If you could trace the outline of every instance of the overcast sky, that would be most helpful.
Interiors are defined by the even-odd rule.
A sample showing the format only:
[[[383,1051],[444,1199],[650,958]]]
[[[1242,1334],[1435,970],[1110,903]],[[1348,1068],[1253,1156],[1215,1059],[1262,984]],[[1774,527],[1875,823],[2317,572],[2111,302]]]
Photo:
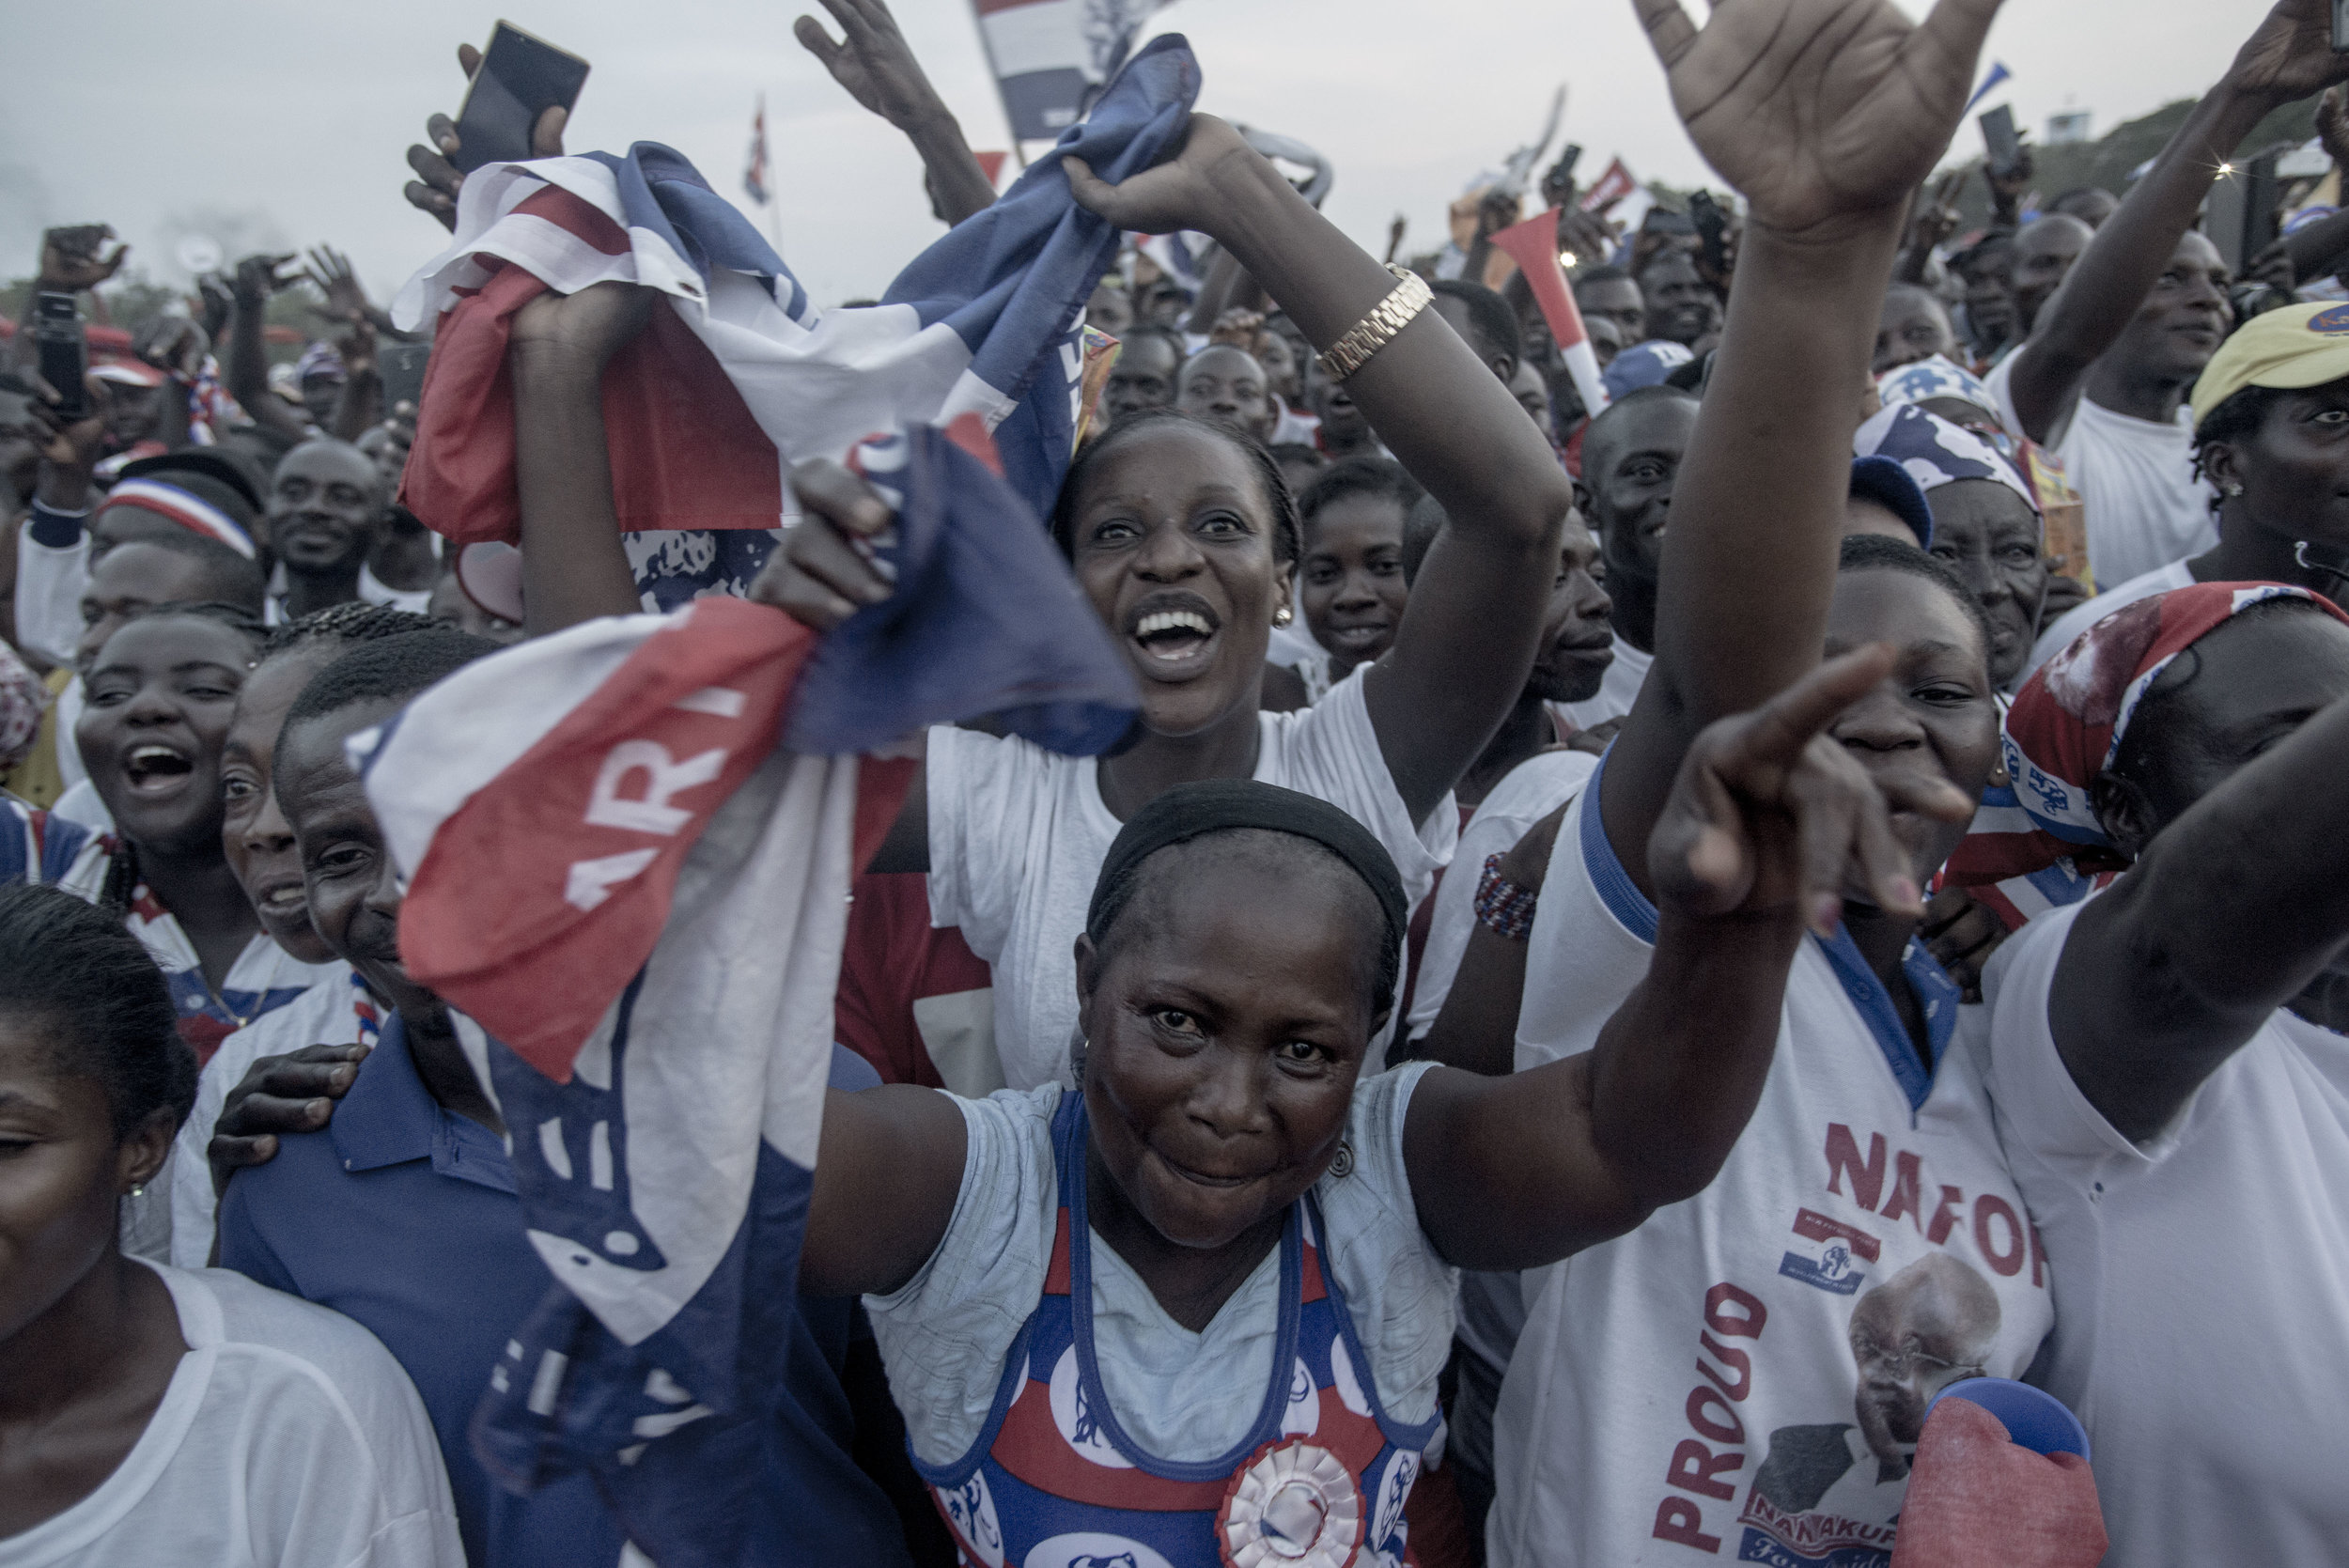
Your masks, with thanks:
[[[89,0],[70,7],[0,0],[11,67],[0,99],[0,278],[30,272],[38,232],[52,223],[110,221],[153,277],[179,282],[177,241],[202,230],[231,248],[327,241],[348,250],[379,300],[440,246],[442,231],[401,201],[402,154],[432,110],[455,111],[462,87],[454,45],[483,42],[499,13],[593,62],[568,143],[577,151],[658,139],[679,148],[738,202],[753,100],[767,93],[784,254],[820,303],[875,292],[941,229],[928,215],[915,156],[893,130],[848,101],[790,36],[800,6],[752,0],[406,0],[395,6],[314,0]],[[1620,152],[1639,176],[1695,184],[1704,170],[1671,114],[1660,74],[1626,0],[1175,0],[1155,26],[1187,33],[1205,69],[1201,108],[1311,142],[1333,160],[1337,179],[1326,210],[1361,243],[1380,248],[1392,216],[1410,218],[1409,249],[1439,243],[1444,203],[1535,132],[1552,88],[1569,84],[1564,135],[1584,145],[1589,174]],[[2206,88],[2267,7],[2262,0],[2009,0],[1985,52],[2015,73],[2000,96],[2034,132],[2067,106],[2092,111],[2095,132]],[[895,0],[901,24],[976,147],[1004,147],[1005,130],[966,0]],[[1955,152],[1979,151],[1968,128]]]

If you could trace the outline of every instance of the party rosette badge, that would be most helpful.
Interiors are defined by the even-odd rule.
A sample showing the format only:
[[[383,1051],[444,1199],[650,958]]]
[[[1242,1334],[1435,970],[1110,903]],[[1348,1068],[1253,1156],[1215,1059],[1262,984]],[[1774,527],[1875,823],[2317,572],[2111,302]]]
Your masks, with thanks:
[[[1219,1549],[1225,1568],[1346,1568],[1354,1561],[1363,1530],[1364,1501],[1352,1474],[1330,1452],[1299,1439],[1266,1444],[1237,1474],[1226,1490],[1219,1519]]]

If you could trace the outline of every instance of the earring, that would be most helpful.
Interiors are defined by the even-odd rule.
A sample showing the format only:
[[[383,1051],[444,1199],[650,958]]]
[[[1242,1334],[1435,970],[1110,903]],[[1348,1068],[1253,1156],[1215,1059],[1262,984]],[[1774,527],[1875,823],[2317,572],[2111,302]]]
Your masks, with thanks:
[[[2229,480],[2222,487],[2224,495],[2230,499],[2239,499],[2245,494],[2244,486],[2240,482]]]
[[[1293,611],[1290,605],[1283,603],[1277,608],[1273,616],[1273,623],[1275,627],[1284,628],[1291,624],[1293,617]]]
[[[143,1198],[146,1189],[144,1184],[134,1184],[131,1189],[129,1196],[133,1199]]]

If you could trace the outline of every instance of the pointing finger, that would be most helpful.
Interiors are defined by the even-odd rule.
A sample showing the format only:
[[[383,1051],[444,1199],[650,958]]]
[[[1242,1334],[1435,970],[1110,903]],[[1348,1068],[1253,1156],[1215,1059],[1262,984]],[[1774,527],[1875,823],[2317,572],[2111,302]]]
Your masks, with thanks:
[[[1812,737],[1822,732],[1843,710],[1890,675],[1894,656],[1890,645],[1878,644],[1850,652],[1826,662],[1756,710],[1753,722],[1739,737],[1735,751],[1741,761],[1792,768]]]

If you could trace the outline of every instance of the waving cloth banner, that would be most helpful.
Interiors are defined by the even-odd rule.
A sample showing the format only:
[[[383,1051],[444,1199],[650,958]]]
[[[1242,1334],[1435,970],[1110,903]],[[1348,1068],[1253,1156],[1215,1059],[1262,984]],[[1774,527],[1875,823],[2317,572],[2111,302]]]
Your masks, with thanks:
[[[582,1468],[594,1471],[636,1544],[663,1566],[781,1560],[793,1491],[767,1473],[795,1309],[796,1268],[818,1142],[851,876],[892,824],[914,763],[851,754],[935,720],[998,712],[1014,731],[1066,750],[1108,744],[1137,706],[1130,672],[1024,503],[980,460],[940,432],[920,426],[854,455],[900,511],[880,552],[896,573],[895,592],[820,639],[777,610],[721,595],[671,613],[596,620],[470,664],[351,745],[388,845],[409,884],[399,918],[402,962],[450,1005],[470,1058],[505,1118],[526,1234],[558,1283],[512,1340],[474,1421],[474,1441],[493,1473],[517,1491]]]
[[[1090,97],[1120,70],[1148,17],[1172,0],[972,0],[984,46],[1014,137],[1022,142],[1054,138],[1083,117]]]
[[[640,142],[624,158],[603,153],[485,166],[464,181],[454,243],[402,287],[393,309],[402,326],[440,322],[400,499],[432,528],[460,544],[519,540],[511,385],[505,361],[514,313],[546,288],[568,293],[608,280],[658,288],[671,305],[608,365],[602,385],[616,507],[646,607],[667,609],[703,593],[743,591],[795,511],[785,477],[797,461],[842,457],[863,438],[972,414],[994,437],[1009,484],[1045,516],[1075,446],[1081,308],[1115,255],[1117,231],[1074,203],[1056,156],[1038,161],[991,207],[957,226],[913,261],[876,306],[820,311],[766,239],[677,151]],[[1170,34],[1142,49],[1060,145],[1114,181],[1156,165],[1178,144],[1200,78],[1187,42]]]

